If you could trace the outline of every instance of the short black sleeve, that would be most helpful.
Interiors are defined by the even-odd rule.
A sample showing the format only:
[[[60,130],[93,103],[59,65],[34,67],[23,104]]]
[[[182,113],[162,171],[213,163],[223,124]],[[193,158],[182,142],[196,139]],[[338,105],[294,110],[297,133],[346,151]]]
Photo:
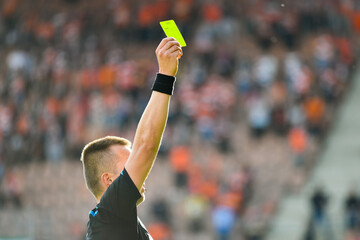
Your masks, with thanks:
[[[129,215],[127,213],[133,212],[131,211],[138,206],[136,204],[141,195],[136,186],[133,182],[125,168],[124,168],[120,175],[107,189],[102,197],[98,206],[107,210],[113,213],[119,217],[125,217]]]

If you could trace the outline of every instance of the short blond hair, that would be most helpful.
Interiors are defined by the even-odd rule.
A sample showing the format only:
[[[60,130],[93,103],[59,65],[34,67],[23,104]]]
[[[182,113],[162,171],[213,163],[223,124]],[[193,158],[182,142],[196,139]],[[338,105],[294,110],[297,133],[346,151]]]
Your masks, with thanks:
[[[83,164],[83,169],[85,181],[87,187],[97,200],[103,192],[103,190],[100,183],[101,179],[101,175],[105,172],[112,172],[113,174],[116,167],[116,162],[112,156],[112,154],[109,150],[109,147],[113,145],[119,145],[131,148],[131,142],[124,138],[113,136],[108,136],[95,140],[89,143],[83,148],[80,159]]]

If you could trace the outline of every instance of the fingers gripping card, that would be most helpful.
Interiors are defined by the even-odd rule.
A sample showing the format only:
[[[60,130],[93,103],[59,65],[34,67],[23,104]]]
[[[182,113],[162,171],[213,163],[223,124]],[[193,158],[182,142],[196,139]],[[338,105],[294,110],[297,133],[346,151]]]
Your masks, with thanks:
[[[185,41],[176,24],[174,21],[175,20],[167,20],[169,21],[164,21],[160,22],[160,24],[165,33],[167,37],[172,37],[176,39],[180,44],[183,47],[187,46],[186,45]]]

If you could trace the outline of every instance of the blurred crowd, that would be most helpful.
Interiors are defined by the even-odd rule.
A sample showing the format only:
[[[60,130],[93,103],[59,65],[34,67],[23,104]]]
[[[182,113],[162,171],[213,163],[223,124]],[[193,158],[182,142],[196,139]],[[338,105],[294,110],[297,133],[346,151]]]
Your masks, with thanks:
[[[154,49],[163,36],[158,21],[174,18],[188,44],[184,51],[168,124],[159,155],[169,158],[174,175],[174,187],[186,191],[185,206],[190,231],[198,232],[204,229],[204,212],[211,206],[213,229],[222,240],[229,239],[235,223],[251,199],[255,170],[243,165],[225,177],[222,173],[223,157],[232,153],[239,143],[233,141],[234,128],[240,121],[248,123],[249,137],[259,139],[269,132],[284,137],[293,155],[293,166],[301,168],[306,164],[306,152],[310,139],[322,139],[325,135],[335,108],[348,84],[355,59],[354,35],[360,32],[360,3],[354,0],[284,1],[245,1],[152,0],[144,1],[112,0],[104,1],[56,0],[49,2],[42,0],[5,0],[0,3],[0,83],[0,184],[0,204],[14,197],[7,190],[12,184],[19,188],[9,172],[14,165],[42,161],[60,162],[66,159],[79,159],[82,147],[89,141],[104,135],[118,135],[132,139],[135,128],[149,97],[151,85],[157,70]],[[153,213],[157,220],[150,229],[156,240],[169,239],[171,234],[171,217],[166,207],[168,203],[161,202],[153,206]],[[214,147],[214,154],[203,159],[194,159],[194,138],[198,144]],[[21,192],[18,192],[16,204],[21,207]],[[247,239],[260,239],[256,234]]]

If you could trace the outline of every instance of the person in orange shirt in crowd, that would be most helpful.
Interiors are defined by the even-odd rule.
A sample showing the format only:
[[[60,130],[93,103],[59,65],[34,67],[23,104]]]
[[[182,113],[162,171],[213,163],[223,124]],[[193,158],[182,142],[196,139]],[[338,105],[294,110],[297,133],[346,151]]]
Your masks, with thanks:
[[[188,178],[187,173],[189,166],[191,162],[191,153],[189,148],[185,146],[176,146],[171,149],[170,154],[170,162],[173,169],[175,173],[175,185],[178,187],[183,187],[187,185],[187,180]]]
[[[2,10],[1,12],[8,25],[12,25],[13,20],[14,22],[15,13],[18,7],[19,1],[20,0],[5,0],[3,4],[2,5]]]
[[[325,122],[324,123],[325,117],[325,110],[326,106],[324,101],[321,97],[317,96],[313,96],[304,101],[304,107],[307,123],[308,129],[311,135],[317,136],[321,135],[323,130],[324,130]]]
[[[288,138],[290,148],[294,156],[294,165],[297,166],[302,166],[303,164],[304,159],[303,159],[307,144],[307,137],[306,133],[304,129],[300,127],[291,128]]]
[[[203,9],[203,14],[206,21],[214,23],[215,22],[216,22],[222,18],[222,11],[220,7],[217,3],[206,3],[208,4],[204,4]]]
[[[103,88],[112,87],[114,83],[116,75],[116,72],[113,66],[109,65],[103,65],[99,70],[98,74],[99,84],[101,88]]]
[[[166,224],[162,223],[154,223],[150,225],[149,224],[148,230],[150,234],[154,239],[159,240],[170,240],[172,236],[172,234],[171,230]]]

